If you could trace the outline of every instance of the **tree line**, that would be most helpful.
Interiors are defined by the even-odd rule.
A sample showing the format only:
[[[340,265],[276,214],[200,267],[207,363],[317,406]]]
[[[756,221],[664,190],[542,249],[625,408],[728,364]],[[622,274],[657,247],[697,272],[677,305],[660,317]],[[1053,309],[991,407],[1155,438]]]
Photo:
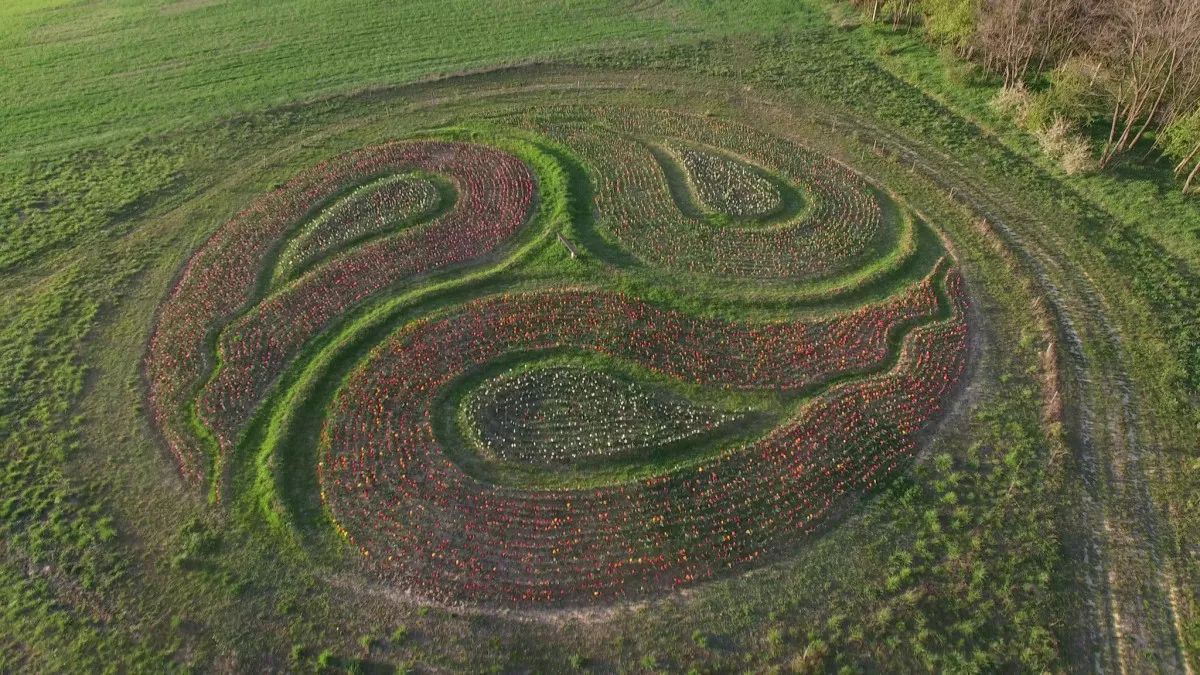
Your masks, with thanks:
[[[1184,192],[1200,190],[1200,0],[850,0],[871,20],[891,23],[892,27],[919,26],[927,39],[992,72],[1003,81],[1003,89],[992,103],[1038,135],[1044,150],[1060,159],[1068,172],[1106,167],[1144,147],[1144,159],[1157,152],[1170,160]]]

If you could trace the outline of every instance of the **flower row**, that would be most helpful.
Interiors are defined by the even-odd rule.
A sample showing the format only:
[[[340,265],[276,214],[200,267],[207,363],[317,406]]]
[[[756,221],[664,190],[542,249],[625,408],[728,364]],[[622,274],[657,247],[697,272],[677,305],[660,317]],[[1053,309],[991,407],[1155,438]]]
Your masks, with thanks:
[[[517,230],[532,208],[535,187],[532,172],[515,157],[485,146],[445,141],[418,141],[387,144],[345,154],[306,171],[285,186],[264,196],[219,229],[191,258],[158,313],[144,364],[150,405],[156,425],[188,481],[200,481],[206,473],[208,453],[194,433],[191,409],[194,394],[213,366],[209,339],[251,304],[269,255],[295,226],[325,209],[336,196],[381,176],[422,171],[447,176],[459,190],[460,198],[449,212],[424,226],[406,229],[337,256],[269,296],[222,333],[220,344],[222,367],[215,381],[202,393],[198,411],[202,421],[213,426],[223,449],[286,361],[308,339],[351,304],[404,277],[488,252]],[[328,213],[336,214],[340,207],[335,203]]]
[[[798,416],[761,440],[686,469],[639,482],[576,490],[522,490],[482,483],[463,473],[444,453],[430,423],[436,398],[454,377],[506,353],[568,346],[630,360],[678,379],[731,387],[801,387],[885,358],[887,333],[910,314],[902,309],[917,302],[929,315],[938,302],[926,283],[890,302],[826,321],[750,325],[686,317],[612,294],[568,292],[493,297],[464,305],[452,314],[412,323],[376,349],[339,392],[326,419],[319,468],[322,497],[342,531],[382,573],[404,589],[438,600],[528,605],[646,597],[755,562],[785,548],[790,539],[813,531],[847,496],[871,488],[915,451],[915,434],[935,416],[964,367],[966,346],[966,303],[957,272],[950,271],[944,281],[952,306],[948,319],[911,329],[893,370],[833,386],[804,407]],[[840,343],[832,338],[852,334],[861,337]]]
[[[286,279],[318,257],[327,255],[346,243],[363,237],[382,232],[399,223],[415,220],[433,211],[439,205],[441,197],[436,187],[428,180],[410,175],[401,175],[386,178],[361,188],[323,212],[290,241],[281,255],[276,272],[277,279]]]
[[[808,151],[794,143],[730,121],[667,112],[605,108],[584,110],[566,107],[534,111],[523,118],[521,123],[568,146],[586,163],[594,180],[597,224],[636,257],[650,265],[704,275],[799,279],[827,276],[858,265],[883,228],[882,208],[873,190],[848,168],[826,157]],[[667,178],[655,155],[656,148],[681,143],[714,148],[729,152],[786,179],[805,196],[808,206],[799,217],[767,227],[732,227],[686,216],[673,199]]]

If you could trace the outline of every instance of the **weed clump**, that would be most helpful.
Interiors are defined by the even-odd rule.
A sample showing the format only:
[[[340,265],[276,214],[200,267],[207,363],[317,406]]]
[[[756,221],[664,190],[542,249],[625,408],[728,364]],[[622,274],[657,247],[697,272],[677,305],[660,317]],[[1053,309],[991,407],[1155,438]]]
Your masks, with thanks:
[[[1087,139],[1074,132],[1073,125],[1063,117],[1055,117],[1052,123],[1035,131],[1035,135],[1043,152],[1058,161],[1062,169],[1069,175],[1088,173],[1096,170],[1098,165]]]

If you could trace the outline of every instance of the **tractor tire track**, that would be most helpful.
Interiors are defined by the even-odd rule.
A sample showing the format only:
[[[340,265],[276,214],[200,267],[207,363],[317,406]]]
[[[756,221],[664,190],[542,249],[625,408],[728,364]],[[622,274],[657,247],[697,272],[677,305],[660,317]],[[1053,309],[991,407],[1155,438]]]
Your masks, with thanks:
[[[1182,650],[1172,598],[1174,586],[1157,511],[1150,493],[1144,464],[1149,452],[1140,440],[1138,404],[1121,337],[1109,319],[1106,304],[1086,270],[1068,256],[1069,246],[1051,225],[972,176],[972,168],[938,150],[863,121],[827,116],[818,120],[881,143],[922,176],[980,215],[1017,257],[1046,295],[1048,304],[1059,325],[1075,407],[1071,424],[1084,476],[1082,561],[1092,597],[1088,599],[1085,652],[1089,653],[1088,669],[1097,672],[1191,672]]]

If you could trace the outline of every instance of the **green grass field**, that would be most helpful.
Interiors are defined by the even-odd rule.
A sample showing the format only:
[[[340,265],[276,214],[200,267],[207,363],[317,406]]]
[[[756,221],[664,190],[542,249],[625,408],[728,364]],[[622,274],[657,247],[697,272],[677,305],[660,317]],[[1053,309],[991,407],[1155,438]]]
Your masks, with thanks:
[[[720,7],[710,2],[581,4],[577,3],[471,2],[397,6],[381,3],[308,2],[279,5],[190,0],[181,2],[76,3],[14,2],[0,10],[6,99],[3,115],[9,153],[44,154],[175,130],[284,104],[368,88],[394,85],[422,78],[634,44],[682,42],[759,30],[773,31],[811,18],[793,3],[771,0]]]
[[[1096,176],[1066,176],[1038,152],[1036,141],[988,108],[999,82],[954,76],[959,64],[910,35],[863,23],[845,6],[818,0],[408,3],[10,0],[0,13],[0,449],[0,672],[776,672],[1180,670],[1200,664],[1200,572],[1191,552],[1200,540],[1196,439],[1200,426],[1200,202],[1177,193],[1166,166],[1128,162]],[[971,306],[968,366],[937,424],[917,434],[919,452],[867,493],[838,501],[817,533],[762,547],[761,559],[678,591],[544,609],[425,596],[375,569],[317,465],[335,447],[322,435],[336,403],[376,366],[379,344],[501,293],[613,293],[700,321],[835,321],[933,278],[938,308],[889,330],[881,359],[785,390],[686,381],[605,349],[516,350],[456,374],[432,402],[432,434],[446,442],[446,455],[487,485],[590,490],[694,472],[795,417],[828,392],[900,369],[902,347],[913,333],[948,322],[947,266],[964,276]],[[536,197],[521,229],[488,253],[417,273],[350,304],[293,351],[222,452],[195,398],[178,408],[212,469],[197,485],[185,481],[163,437],[146,377],[151,338],[184,265],[224,223],[310,167],[348,151],[410,137],[468,141],[510,152],[535,175]],[[663,199],[716,229],[738,223],[714,211],[659,137],[595,110],[680,112],[697,126],[736,123],[851,168],[880,207],[880,231],[828,273],[788,278],[694,274],[685,256],[657,258],[606,210],[605,163],[640,153],[661,170]],[[576,472],[498,463],[479,454],[460,405],[501,373],[543,363],[603,370],[691,404],[754,412],[732,427],[636,457],[592,460]],[[784,196],[758,233],[804,223],[817,199],[758,158],[756,168]],[[243,340],[227,320],[201,336],[210,359],[194,386],[196,395],[234,361],[214,349]],[[467,194],[448,178],[433,178],[444,203],[422,218],[447,218]],[[313,269],[386,238],[371,233],[324,252]],[[287,285],[259,284],[238,317]],[[665,526],[644,536],[690,537]],[[739,162],[750,149],[716,148]],[[712,132],[728,145],[750,136]],[[557,231],[581,250],[569,257]],[[254,275],[271,282],[270,262]]]

